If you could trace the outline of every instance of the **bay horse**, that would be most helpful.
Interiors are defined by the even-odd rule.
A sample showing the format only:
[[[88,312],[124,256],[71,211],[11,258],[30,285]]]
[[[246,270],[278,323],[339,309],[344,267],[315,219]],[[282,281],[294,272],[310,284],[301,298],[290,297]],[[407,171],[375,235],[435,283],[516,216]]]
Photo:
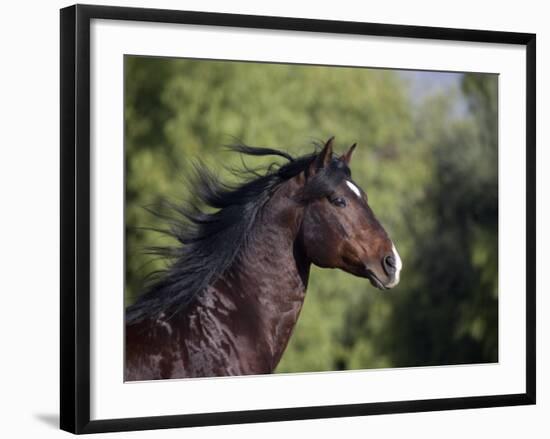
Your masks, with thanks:
[[[247,178],[238,185],[230,186],[220,181],[203,167],[198,167],[194,188],[194,202],[175,208],[182,219],[172,222],[171,232],[180,245],[163,252],[172,258],[172,263],[126,311],[126,344],[125,381],[272,373],[282,357],[304,302],[311,264],[326,268],[338,268],[357,276],[369,279],[373,286],[383,290],[394,287],[399,281],[402,264],[397,250],[369,206],[367,194],[352,181],[349,165],[356,143],[340,157],[333,154],[333,137],[318,152],[295,158],[280,150],[239,145],[232,148],[239,153],[254,156],[279,156],[288,160],[285,164],[270,168],[262,174],[247,168]]]

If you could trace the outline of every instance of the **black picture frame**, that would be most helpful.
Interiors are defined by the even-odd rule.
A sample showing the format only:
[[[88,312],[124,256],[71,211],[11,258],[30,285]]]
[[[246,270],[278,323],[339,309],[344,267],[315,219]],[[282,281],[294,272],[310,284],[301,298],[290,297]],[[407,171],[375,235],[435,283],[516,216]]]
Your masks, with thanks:
[[[534,404],[536,399],[535,304],[535,225],[536,39],[535,34],[352,22],[184,11],[80,5],[62,8],[60,21],[61,147],[61,274],[60,425],[62,429],[76,434],[151,429],[338,417]],[[526,156],[527,162],[526,257],[526,392],[516,394],[324,406],[214,413],[188,414],[120,419],[90,420],[90,125],[90,23],[92,19],[124,20],[296,31],[444,40],[522,45],[526,47]]]

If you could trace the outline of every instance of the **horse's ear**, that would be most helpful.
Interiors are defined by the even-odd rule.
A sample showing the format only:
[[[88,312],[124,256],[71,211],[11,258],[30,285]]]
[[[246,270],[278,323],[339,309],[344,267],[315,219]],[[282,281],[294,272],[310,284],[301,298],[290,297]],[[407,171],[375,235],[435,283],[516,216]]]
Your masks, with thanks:
[[[341,156],[341,160],[348,165],[349,165],[353,152],[355,149],[357,145],[357,143],[354,143],[349,149],[348,151]]]
[[[334,135],[328,139],[323,148],[316,157],[310,168],[310,173],[314,173],[320,169],[328,166],[332,158],[333,154],[333,149]]]

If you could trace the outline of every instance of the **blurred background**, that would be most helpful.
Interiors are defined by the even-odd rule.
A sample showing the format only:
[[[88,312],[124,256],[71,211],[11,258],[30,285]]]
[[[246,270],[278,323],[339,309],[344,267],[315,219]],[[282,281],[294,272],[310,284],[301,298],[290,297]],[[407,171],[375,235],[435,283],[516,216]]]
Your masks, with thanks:
[[[126,247],[126,305],[131,304],[140,293],[147,274],[165,266],[166,262],[145,254],[145,248],[169,243],[167,237],[143,228],[163,226],[146,209],[165,199],[176,201],[186,197],[185,174],[190,171],[190,162],[199,157],[228,180],[234,178],[223,167],[241,165],[241,157],[222,148],[238,139],[251,145],[277,147],[298,156],[313,151],[313,143],[336,135],[336,151],[343,152],[351,143],[359,143],[351,164],[353,178],[368,193],[370,206],[397,246],[404,264],[399,286],[385,293],[373,288],[368,281],[336,270],[312,269],[304,307],[277,372],[295,372],[498,362],[498,76],[489,74],[452,73],[191,60],[125,56]],[[265,164],[261,158],[245,158],[247,165]]]

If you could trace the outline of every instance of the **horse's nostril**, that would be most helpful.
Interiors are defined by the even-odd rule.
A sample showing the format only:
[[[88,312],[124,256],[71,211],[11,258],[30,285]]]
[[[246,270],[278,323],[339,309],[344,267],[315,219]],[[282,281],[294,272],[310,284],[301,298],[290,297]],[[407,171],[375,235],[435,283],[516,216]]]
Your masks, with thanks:
[[[382,265],[387,275],[393,275],[396,271],[396,261],[394,256],[393,255],[389,255],[385,257],[384,256]]]

